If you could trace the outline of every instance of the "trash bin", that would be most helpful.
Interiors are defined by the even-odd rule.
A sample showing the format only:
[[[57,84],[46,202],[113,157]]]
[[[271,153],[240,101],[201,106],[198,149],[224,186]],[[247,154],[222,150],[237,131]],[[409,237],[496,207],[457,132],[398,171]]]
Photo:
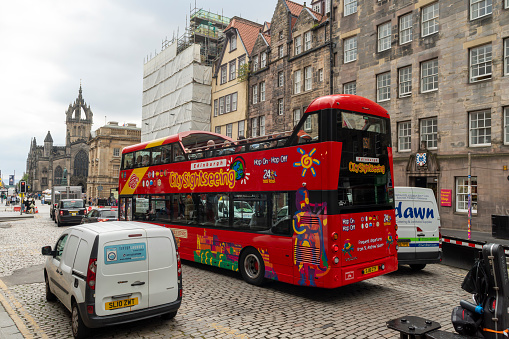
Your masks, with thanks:
[[[505,239],[509,240],[509,216],[507,215],[493,215],[491,216],[492,220],[492,235],[494,238]]]

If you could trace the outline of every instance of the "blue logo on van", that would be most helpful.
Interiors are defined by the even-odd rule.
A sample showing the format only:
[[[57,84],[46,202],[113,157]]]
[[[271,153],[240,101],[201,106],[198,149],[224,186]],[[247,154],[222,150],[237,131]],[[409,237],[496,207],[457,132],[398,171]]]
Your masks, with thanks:
[[[412,208],[410,207],[406,208],[402,213],[402,202],[399,202],[396,207],[395,209],[396,213],[396,217],[400,218],[404,217],[405,218],[419,218],[422,220],[432,218],[430,219],[434,219],[434,210],[429,208]]]

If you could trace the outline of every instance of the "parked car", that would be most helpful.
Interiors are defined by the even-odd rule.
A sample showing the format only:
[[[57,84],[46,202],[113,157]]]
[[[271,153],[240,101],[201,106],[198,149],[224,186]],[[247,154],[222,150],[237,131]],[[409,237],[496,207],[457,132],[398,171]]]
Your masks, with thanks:
[[[47,301],[53,301],[57,299],[72,313],[71,322],[72,331],[75,338],[83,338],[91,335],[91,329],[144,319],[161,315],[167,319],[174,318],[181,304],[182,296],[182,281],[180,257],[175,239],[171,230],[167,228],[140,222],[113,221],[106,227],[98,223],[70,227],[61,234],[53,250],[50,245],[42,248],[42,254],[48,256],[44,269]]]
[[[77,224],[81,223],[81,219],[84,217],[85,213],[84,201],[81,199],[63,199],[58,202],[57,207],[55,211],[55,221],[59,227],[65,224],[71,224],[69,223]]]
[[[110,221],[114,221],[118,219],[118,208],[95,208],[90,211],[82,218],[81,223],[82,224],[100,222]]]

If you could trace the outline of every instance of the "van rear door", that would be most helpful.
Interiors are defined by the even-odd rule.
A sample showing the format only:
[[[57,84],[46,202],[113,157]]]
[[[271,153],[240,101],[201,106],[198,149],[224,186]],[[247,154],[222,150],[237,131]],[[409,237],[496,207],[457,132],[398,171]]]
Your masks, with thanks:
[[[150,293],[149,300],[149,307],[160,305],[176,301],[178,298],[178,282],[177,265],[175,243],[170,230],[161,228],[165,234],[160,236],[148,237],[149,277],[149,289]],[[147,230],[151,235],[155,231]]]
[[[439,232],[440,220],[437,203],[433,192],[431,189],[419,188],[413,188],[414,206],[414,216],[416,228],[416,241],[414,245],[416,249],[416,259],[426,260],[437,259],[439,250]]]
[[[412,246],[417,236],[414,215],[414,207],[413,188],[409,187],[395,187],[395,203],[396,221],[398,228],[397,232],[398,236],[398,260],[400,261],[415,260],[416,247]]]
[[[99,237],[99,244],[97,256],[97,271],[95,295],[96,314],[102,316],[115,314],[147,308],[149,301],[148,295],[149,291],[148,261],[146,231],[142,228],[102,233]]]

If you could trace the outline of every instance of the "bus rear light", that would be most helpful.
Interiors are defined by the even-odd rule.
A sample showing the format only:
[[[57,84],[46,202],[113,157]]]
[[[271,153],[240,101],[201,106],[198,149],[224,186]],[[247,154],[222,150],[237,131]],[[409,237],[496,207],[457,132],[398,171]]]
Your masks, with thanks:
[[[87,284],[90,288],[91,290],[95,290],[96,282],[97,261],[97,259],[90,258],[87,273]]]
[[[334,257],[333,259],[335,264],[338,264],[339,262],[339,258],[338,257]]]
[[[339,236],[338,237],[338,233],[334,232],[333,234],[332,232],[332,239],[334,240],[338,240]]]
[[[339,250],[339,246],[335,244],[332,248],[333,252],[338,252]]]

